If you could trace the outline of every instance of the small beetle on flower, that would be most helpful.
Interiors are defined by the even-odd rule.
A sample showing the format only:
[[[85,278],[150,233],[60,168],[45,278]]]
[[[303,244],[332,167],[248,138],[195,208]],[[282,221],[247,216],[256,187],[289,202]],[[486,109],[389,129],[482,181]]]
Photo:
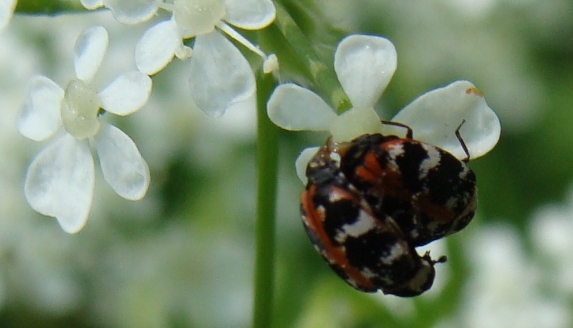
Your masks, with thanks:
[[[467,225],[474,215],[477,203],[476,177],[464,162],[488,152],[496,144],[500,134],[500,123],[492,109],[488,107],[482,95],[469,81],[457,81],[443,88],[428,92],[412,102],[388,122],[381,121],[373,108],[398,66],[396,50],[390,41],[381,37],[354,35],[344,39],[336,49],[334,66],[339,80],[354,107],[338,116],[317,94],[293,84],[285,84],[276,88],[267,105],[268,116],[276,125],[288,130],[330,131],[331,136],[322,148],[306,148],[296,161],[297,173],[306,186],[301,196],[301,212],[305,228],[316,249],[338,275],[357,290],[368,292],[382,291],[387,294],[407,297],[419,295],[430,288],[434,279],[434,264],[446,261],[445,256],[433,261],[428,253],[421,257],[416,253],[415,248],[460,230]]]
[[[397,65],[397,55],[395,47],[388,39],[376,36],[352,35],[342,40],[338,46],[335,54],[334,67],[339,80],[344,90],[350,99],[353,107],[339,115],[319,96],[311,91],[291,83],[279,85],[272,94],[267,105],[268,115],[275,124],[284,129],[294,131],[327,131],[331,133],[333,142],[348,141],[366,133],[380,133],[384,135],[402,135],[406,132],[401,128],[383,124],[374,107],[395,72]],[[392,118],[391,122],[398,122],[411,128],[415,139],[442,148],[462,160],[467,155],[454,134],[461,122],[465,120],[460,132],[468,149],[472,159],[482,156],[494,147],[500,135],[500,123],[495,113],[487,104],[482,94],[469,81],[456,81],[446,86],[430,91],[417,98]],[[308,161],[316,152],[318,147],[304,149],[297,161],[297,173],[302,182],[306,181],[305,172]]]

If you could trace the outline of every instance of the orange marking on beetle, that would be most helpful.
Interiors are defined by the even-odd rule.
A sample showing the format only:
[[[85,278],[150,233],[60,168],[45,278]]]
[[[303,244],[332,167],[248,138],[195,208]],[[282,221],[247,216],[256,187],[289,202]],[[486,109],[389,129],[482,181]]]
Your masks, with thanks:
[[[386,195],[405,200],[411,197],[409,189],[403,187],[403,178],[399,167],[388,161],[386,168],[382,168],[377,157],[379,154],[369,152],[364,158],[362,165],[356,169],[356,173],[360,178],[373,184],[373,189],[377,191],[382,195]],[[401,144],[400,140],[386,142],[381,148],[387,150]]]
[[[349,262],[344,248],[332,244],[329,237],[326,233],[321,223],[325,220],[312,204],[311,198],[315,192],[316,186],[312,185],[310,190],[303,191],[301,198],[301,202],[304,213],[303,221],[313,231],[317,234],[318,239],[322,242],[322,246],[326,254],[329,264],[335,264],[341,267],[351,280],[353,280],[361,289],[374,291],[379,290],[364,275],[353,267]],[[344,193],[345,191],[340,188],[333,187]]]
[[[453,221],[456,217],[453,209],[447,206],[439,205],[435,204],[429,199],[429,195],[422,195],[418,199],[418,209],[422,212],[427,214],[433,222],[434,221],[443,224]]]

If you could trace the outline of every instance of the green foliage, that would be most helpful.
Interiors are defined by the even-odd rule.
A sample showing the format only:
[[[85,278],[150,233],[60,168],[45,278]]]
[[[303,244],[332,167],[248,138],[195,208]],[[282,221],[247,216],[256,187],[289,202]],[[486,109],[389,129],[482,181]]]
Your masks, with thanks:
[[[79,0],[18,0],[15,12],[20,14],[39,15],[54,15],[70,13],[75,12],[86,12],[86,10],[81,4]]]

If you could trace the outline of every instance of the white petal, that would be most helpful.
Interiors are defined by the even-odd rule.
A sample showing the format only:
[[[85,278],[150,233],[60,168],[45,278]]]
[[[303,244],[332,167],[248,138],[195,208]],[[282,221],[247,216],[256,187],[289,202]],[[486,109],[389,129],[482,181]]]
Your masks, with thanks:
[[[16,4],[16,0],[1,0],[0,3],[0,29],[3,29],[10,21],[14,11]]]
[[[467,157],[459,141],[455,135],[455,131],[464,119],[465,121],[460,130],[461,138],[469,150],[470,160],[479,157],[490,151],[498,141],[501,129],[500,122],[494,111],[488,106],[482,94],[477,90],[473,84],[467,81],[456,81],[445,87],[430,91],[417,98],[398,113],[392,120],[407,125],[412,128],[414,138],[442,148],[450,152],[458,158],[462,159]]]
[[[141,155],[135,144],[124,132],[112,125],[106,124],[102,126],[100,133],[94,137],[94,139],[102,171],[105,179],[116,193],[122,197],[131,200],[137,200],[143,198],[148,189],[150,181],[150,173],[147,164]]]
[[[321,147],[310,147],[305,149],[300,153],[295,162],[295,166],[297,175],[302,182],[306,185],[308,180],[306,173],[307,166],[311,159],[317,152]]]
[[[267,113],[272,122],[280,127],[287,130],[298,131],[304,130],[311,131],[328,131],[333,121],[337,116],[331,108],[327,105],[325,101],[312,91],[291,83],[286,83],[278,86],[274,91],[267,104]]]
[[[227,9],[225,20],[229,23],[240,28],[252,30],[261,29],[267,26],[273,22],[276,14],[276,10],[272,1],[268,0],[225,0],[225,2]]]
[[[115,19],[120,22],[126,24],[135,24],[149,20],[157,11],[160,0],[103,0],[105,6],[111,10]]]
[[[243,101],[253,96],[256,89],[254,75],[248,62],[236,47],[218,32],[214,32],[196,37],[193,55],[190,59],[190,80],[191,94],[197,106],[208,115],[214,117],[220,116],[235,103]]]
[[[74,64],[76,75],[79,79],[89,83],[95,74],[101,63],[107,50],[108,42],[108,34],[106,29],[101,26],[94,26],[83,31],[76,41],[74,49]]]
[[[142,72],[151,75],[155,74],[166,66],[172,59],[176,50],[183,43],[178,32],[176,23],[172,20],[168,20],[159,23],[153,26],[146,31],[136,45],[135,52],[135,59],[137,68]]]
[[[93,10],[101,7],[104,6],[103,1],[104,0],[81,0],[82,5],[87,9],[89,10]]]
[[[394,45],[387,39],[380,37],[360,35],[351,35],[342,40],[336,49],[334,64],[336,73],[341,84],[355,108],[372,107],[374,106],[387,86],[395,71],[397,66],[397,54]]]
[[[56,217],[63,230],[69,233],[75,233],[84,227],[91,207],[94,187],[94,168],[93,159],[87,141],[78,141],[67,133],[50,143],[33,161],[28,168],[25,184],[25,196],[33,209],[45,215]]]
[[[48,78],[43,76],[35,76],[31,78],[29,94],[24,107],[23,112],[19,118],[18,124],[18,128],[21,134],[28,138],[38,141],[46,139],[54,133],[62,124],[60,114],[60,109],[61,103],[64,97],[64,90],[54,82]]]
[[[145,74],[138,71],[131,71],[120,76],[104,89],[98,93],[102,106],[105,110],[117,115],[128,115],[138,110],[147,103],[151,91],[152,83],[151,78]]]

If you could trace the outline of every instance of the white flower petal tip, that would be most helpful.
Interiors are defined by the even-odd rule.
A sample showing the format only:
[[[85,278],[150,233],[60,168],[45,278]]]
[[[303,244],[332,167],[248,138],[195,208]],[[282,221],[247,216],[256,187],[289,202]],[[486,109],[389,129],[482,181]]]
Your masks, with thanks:
[[[271,54],[264,60],[263,65],[263,71],[266,75],[267,74],[275,72],[279,72],[278,71],[280,67],[279,66],[278,58],[275,54]]]
[[[226,8],[226,13],[225,20],[231,24],[240,28],[251,30],[261,29],[271,24],[275,20],[276,14],[276,8],[271,0],[225,0]]]
[[[104,109],[114,114],[124,116],[132,113],[138,110],[146,104],[149,98],[152,86],[152,81],[150,77],[145,74],[138,71],[132,71],[122,75],[115,80],[103,90],[99,94],[100,100]]]
[[[77,78],[85,82],[90,82],[93,77],[100,66],[101,63],[107,50],[109,39],[107,30],[101,26],[94,26],[83,31],[76,41],[74,49],[74,65]]]
[[[89,10],[93,10],[104,6],[103,0],[81,0],[81,4],[87,9]]]
[[[312,158],[317,152],[321,147],[310,147],[305,149],[300,153],[295,162],[295,166],[297,175],[303,184],[306,185],[308,181],[308,179],[306,175],[306,171],[308,164]]]
[[[361,135],[368,134],[381,133],[383,126],[379,117],[372,107],[368,107],[366,108],[353,108],[336,117],[331,126],[330,131],[332,135],[332,140],[335,142],[349,141]]]
[[[397,53],[395,48],[391,41],[382,37],[359,35],[351,35],[342,40],[339,44],[336,51],[334,63],[336,73],[341,84],[355,108],[372,107],[375,105],[391,79],[397,67]]]
[[[112,14],[117,21],[124,24],[137,24],[148,20],[158,11],[158,5],[162,2],[159,0],[131,0],[127,1],[123,0],[104,0],[104,4],[111,10]]]
[[[328,131],[333,121],[337,116],[329,106],[318,95],[307,89],[291,83],[286,83],[278,86],[274,91],[267,104],[267,113],[272,122],[283,129],[294,131],[308,130],[309,131]]]
[[[95,144],[99,158],[101,168],[105,179],[115,192],[122,197],[129,200],[138,200],[144,197],[148,189],[150,182],[150,172],[147,164],[140,153],[132,139],[119,129],[112,125],[107,124],[102,126],[101,131],[94,138]]]
[[[56,217],[63,230],[69,233],[75,233],[79,231],[85,226],[91,206],[94,187],[94,165],[92,156],[87,142],[78,141],[68,134],[64,134],[63,136],[55,140],[36,156],[28,168],[24,189],[26,198],[31,207],[39,213],[49,216]]]
[[[159,23],[153,26],[146,31],[136,45],[135,52],[135,60],[137,68],[142,72],[149,75],[155,74],[164,68],[172,59],[178,49],[183,43],[179,34],[177,25],[174,20],[168,20]]]
[[[254,74],[248,62],[237,48],[222,35],[218,31],[196,37],[193,55],[190,59],[190,89],[193,100],[201,110],[211,117],[220,117],[224,112],[235,104],[242,102],[254,96],[256,89]]]
[[[13,15],[16,6],[17,0],[4,0],[0,1],[0,30],[6,27],[9,23]]]
[[[18,121],[18,129],[22,135],[30,139],[38,141],[44,140],[50,136],[61,126],[60,109],[61,103],[64,97],[64,90],[54,82],[48,78],[43,76],[35,76],[31,78],[29,94],[25,103],[23,111]]]
[[[458,127],[461,138],[468,149],[470,159],[481,157],[491,150],[498,142],[501,131],[501,127],[499,119],[493,110],[488,106],[482,93],[469,81],[455,81],[447,86],[433,90],[417,98],[398,113],[392,120],[408,125],[413,131],[414,138],[442,148],[448,151],[458,158],[463,159],[468,157],[455,134]]]

